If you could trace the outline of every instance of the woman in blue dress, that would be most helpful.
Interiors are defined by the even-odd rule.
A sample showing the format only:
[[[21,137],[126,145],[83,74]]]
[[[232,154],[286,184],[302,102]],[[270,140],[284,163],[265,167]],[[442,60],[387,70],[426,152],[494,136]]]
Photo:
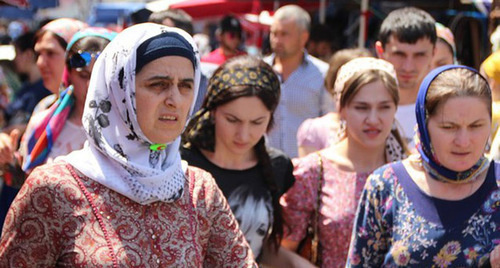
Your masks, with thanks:
[[[349,254],[347,267],[478,267],[489,263],[489,254],[500,241],[500,190],[498,186],[500,171],[500,166],[484,157],[484,153],[491,127],[491,91],[485,79],[475,70],[469,67],[454,65],[447,65],[438,68],[429,73],[422,83],[417,99],[416,108],[418,131],[416,137],[416,143],[419,154],[411,156],[407,159],[384,166],[377,170],[368,178],[358,208]]]

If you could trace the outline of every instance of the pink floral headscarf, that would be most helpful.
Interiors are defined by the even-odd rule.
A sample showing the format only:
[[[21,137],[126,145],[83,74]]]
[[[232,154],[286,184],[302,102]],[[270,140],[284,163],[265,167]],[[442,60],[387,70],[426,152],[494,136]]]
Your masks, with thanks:
[[[76,32],[77,32],[89,26],[81,21],[75,19],[69,18],[61,18],[52,21],[48,23],[42,27],[41,31],[49,31],[59,36],[64,39],[68,44],[72,37]]]

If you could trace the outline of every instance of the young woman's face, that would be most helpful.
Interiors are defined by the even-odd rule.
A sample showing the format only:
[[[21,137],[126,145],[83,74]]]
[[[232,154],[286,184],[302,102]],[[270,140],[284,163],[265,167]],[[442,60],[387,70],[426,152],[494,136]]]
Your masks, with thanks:
[[[136,76],[135,87],[136,85],[136,99],[137,119],[141,129],[145,136],[153,143],[168,143],[174,141],[181,133],[184,128],[193,99],[195,90],[194,85],[194,69],[191,61],[186,58],[178,56],[167,56],[156,59],[145,65],[142,69]]]
[[[268,126],[271,118],[271,113],[260,99],[255,96],[250,97],[241,97],[223,105],[219,106],[213,111],[213,115],[215,123],[215,150],[221,150],[233,155],[240,155],[249,153],[266,132]]]
[[[433,57],[432,64],[432,69],[442,66],[452,64],[454,63],[453,53],[450,49],[449,45],[448,45],[443,41],[438,39],[436,43],[436,52]]]
[[[442,165],[451,170],[458,171],[464,171],[472,167],[484,153],[485,147],[491,131],[491,121],[487,107],[486,101],[477,97],[453,97],[438,106],[434,115],[430,117],[427,123],[431,142],[436,158]]]
[[[74,94],[75,98],[78,103],[84,105],[89,85],[91,75],[95,61],[95,57],[92,57],[91,62],[86,66],[82,68],[71,68],[69,72],[70,81],[74,88]]]
[[[44,86],[48,89],[53,93],[57,93],[61,84],[62,80],[63,73],[65,65],[65,48],[61,47],[60,43],[59,43],[54,34],[50,32],[47,32],[41,36],[36,43],[34,49],[37,56],[37,66],[39,69],[43,80]]]
[[[348,138],[366,148],[373,148],[384,145],[393,125],[396,108],[395,102],[384,85],[380,80],[362,86],[358,92],[349,103],[345,107],[341,109],[341,116],[346,122],[346,133]]]

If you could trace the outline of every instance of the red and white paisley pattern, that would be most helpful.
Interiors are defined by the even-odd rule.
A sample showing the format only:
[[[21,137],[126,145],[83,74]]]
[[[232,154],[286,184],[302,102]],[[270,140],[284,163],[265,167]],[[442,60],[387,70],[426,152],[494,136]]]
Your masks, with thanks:
[[[192,190],[173,203],[157,202],[147,205],[141,205],[80,174],[79,179],[86,189],[92,202],[90,203],[74,177],[75,171],[71,166],[62,161],[36,168],[25,183],[12,205],[5,222],[0,248],[0,267],[51,267],[55,266],[70,267],[112,267],[114,257],[119,267],[255,267],[254,258],[225,199],[210,174],[200,169],[189,167],[186,174],[187,180],[184,188]],[[98,219],[102,218],[102,223],[113,251],[112,255]],[[100,214],[96,217],[95,212]]]

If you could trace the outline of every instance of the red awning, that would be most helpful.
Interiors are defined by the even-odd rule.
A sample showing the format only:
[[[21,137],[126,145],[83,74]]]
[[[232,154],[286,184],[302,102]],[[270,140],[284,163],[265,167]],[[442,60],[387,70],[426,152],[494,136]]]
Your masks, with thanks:
[[[248,13],[252,11],[252,1],[246,1],[212,0],[191,0],[177,3],[170,5],[170,9],[176,8],[178,9],[182,9],[195,18],[205,17],[209,17],[218,16],[231,13],[235,14],[239,14]]]
[[[29,5],[29,1],[27,0],[2,0],[1,2],[0,0],[0,4],[6,4],[19,7],[28,7]]]
[[[182,9],[194,18],[212,17],[221,16],[232,13],[233,14],[244,14],[249,13],[258,14],[263,10],[273,11],[275,0],[190,0],[188,1],[182,1],[170,4],[169,8],[175,8]],[[279,7],[288,4],[295,4],[300,6],[307,10],[317,9],[319,6],[319,1],[307,0],[290,0],[286,1],[279,1]]]

